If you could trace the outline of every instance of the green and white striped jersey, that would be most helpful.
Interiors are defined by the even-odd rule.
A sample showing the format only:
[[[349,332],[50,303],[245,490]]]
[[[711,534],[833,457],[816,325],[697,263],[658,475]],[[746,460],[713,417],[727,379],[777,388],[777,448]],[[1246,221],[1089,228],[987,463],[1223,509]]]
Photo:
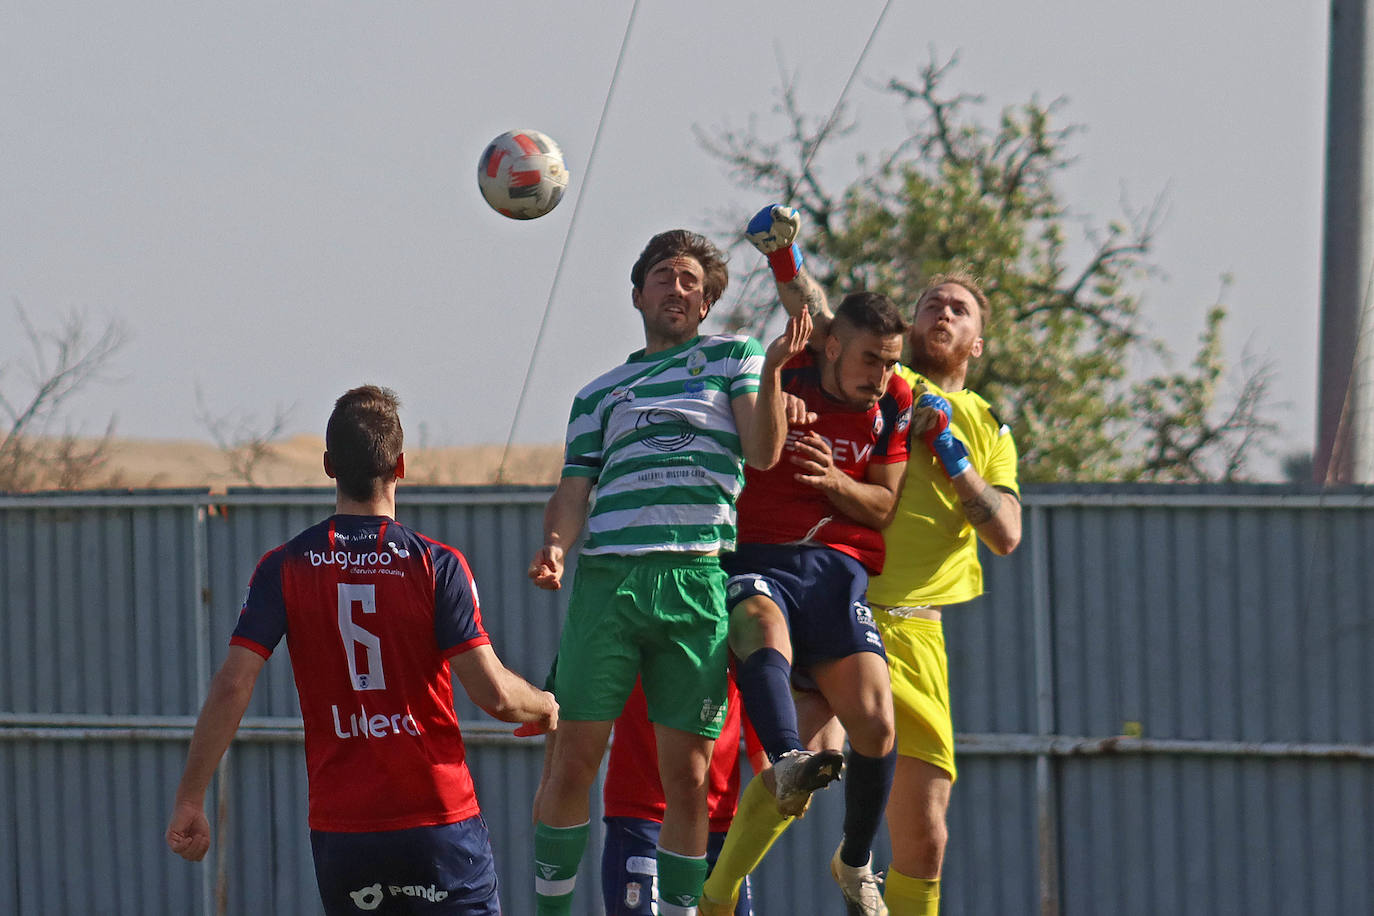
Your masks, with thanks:
[[[741,335],[700,336],[675,348],[645,356],[642,349],[582,389],[575,397],[568,426],[563,475],[595,478],[583,553],[633,555],[657,552],[732,551],[736,540],[735,502],[744,481],[741,444],[731,405],[733,398],[757,390],[765,353],[757,340]]]

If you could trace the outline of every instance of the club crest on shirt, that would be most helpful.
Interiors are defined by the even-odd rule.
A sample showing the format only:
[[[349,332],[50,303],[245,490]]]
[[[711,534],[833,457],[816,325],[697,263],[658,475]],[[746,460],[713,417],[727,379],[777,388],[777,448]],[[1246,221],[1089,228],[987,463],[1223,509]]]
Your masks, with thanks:
[[[694,377],[702,374],[706,366],[707,360],[705,353],[700,350],[696,350],[688,356],[686,363],[686,367],[688,374]]]
[[[880,435],[884,427],[884,419],[882,414],[880,411],[876,411],[874,416],[873,429],[873,435],[876,436]]]
[[[912,408],[909,407],[900,412],[897,419],[896,426],[896,432],[899,436],[908,429],[912,418]]]

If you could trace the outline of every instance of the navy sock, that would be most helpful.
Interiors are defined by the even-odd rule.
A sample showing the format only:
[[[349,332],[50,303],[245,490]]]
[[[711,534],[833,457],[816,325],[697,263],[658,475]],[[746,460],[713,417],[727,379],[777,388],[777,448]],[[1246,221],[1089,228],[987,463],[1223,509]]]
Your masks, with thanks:
[[[799,736],[795,706],[791,694],[790,684],[791,666],[783,655],[775,649],[765,647],[754,652],[736,666],[736,680],[750,720],[770,760],[774,760],[788,751],[802,748]]]
[[[860,868],[868,862],[872,847],[893,781],[896,759],[895,749],[884,757],[876,758],[861,755],[851,749],[848,753],[844,777],[845,797],[844,837],[839,856],[845,864]]]

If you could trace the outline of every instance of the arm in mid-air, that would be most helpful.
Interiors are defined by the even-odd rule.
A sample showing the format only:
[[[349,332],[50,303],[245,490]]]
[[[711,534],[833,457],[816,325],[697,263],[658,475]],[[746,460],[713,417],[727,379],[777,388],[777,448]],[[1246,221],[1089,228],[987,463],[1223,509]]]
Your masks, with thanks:
[[[212,680],[206,700],[196,722],[184,771],[175,796],[174,809],[164,838],[172,851],[190,861],[199,861],[205,856],[210,844],[209,824],[204,811],[205,795],[216,768],[232,740],[251,698],[255,683],[266,659],[249,649],[235,645],[230,647],[224,662]]]
[[[544,543],[535,554],[527,573],[537,587],[552,590],[560,589],[566,552],[576,541],[586,521],[594,478],[581,476],[564,476],[546,506],[544,521]]]
[[[780,458],[787,434],[788,412],[781,381],[782,367],[804,349],[812,330],[811,316],[806,311],[790,316],[782,333],[768,346],[757,392],[750,392],[735,397],[731,403],[745,463],[760,470],[772,467]]]
[[[539,734],[556,728],[558,705],[552,694],[536,687],[515,673],[506,668],[490,645],[482,644],[465,650],[449,658],[451,669],[466,693],[475,704],[493,717],[505,722],[524,723],[529,727],[518,730],[519,735]]]
[[[808,432],[793,444],[797,455],[792,460],[798,467],[795,479],[822,491],[834,507],[848,517],[866,526],[877,529],[886,528],[895,515],[898,499],[906,475],[907,461],[868,464],[864,480],[857,480],[836,467],[829,443],[815,432]]]

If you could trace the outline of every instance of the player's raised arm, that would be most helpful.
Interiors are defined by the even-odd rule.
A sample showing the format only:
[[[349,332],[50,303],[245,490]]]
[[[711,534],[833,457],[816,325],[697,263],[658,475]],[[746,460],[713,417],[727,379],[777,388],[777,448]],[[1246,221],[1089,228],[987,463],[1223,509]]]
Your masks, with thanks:
[[[917,399],[917,406],[931,411],[934,421],[919,437],[938,460],[950,481],[966,518],[983,542],[998,555],[1008,555],[1020,543],[1022,529],[1020,501],[1015,494],[991,485],[980,475],[970,460],[968,447],[954,433],[950,425],[952,409],[947,398],[926,392]]]
[[[591,491],[595,481],[593,477],[575,476],[564,476],[546,506],[544,521],[544,543],[535,554],[527,573],[537,587],[552,590],[560,589],[566,551],[575,543],[586,521]]]
[[[801,222],[800,213],[795,209],[772,203],[759,211],[751,220],[746,229],[745,236],[768,260],[773,273],[780,300],[789,316],[805,311],[813,317],[813,336],[823,337],[833,315],[825,292],[803,266],[804,257],[797,240]]]
[[[746,463],[757,469],[769,469],[780,459],[786,438],[789,410],[782,389],[781,374],[783,366],[792,358],[804,350],[812,331],[811,315],[803,311],[790,317],[782,333],[768,347],[760,374],[758,391],[735,397],[731,404]]]

